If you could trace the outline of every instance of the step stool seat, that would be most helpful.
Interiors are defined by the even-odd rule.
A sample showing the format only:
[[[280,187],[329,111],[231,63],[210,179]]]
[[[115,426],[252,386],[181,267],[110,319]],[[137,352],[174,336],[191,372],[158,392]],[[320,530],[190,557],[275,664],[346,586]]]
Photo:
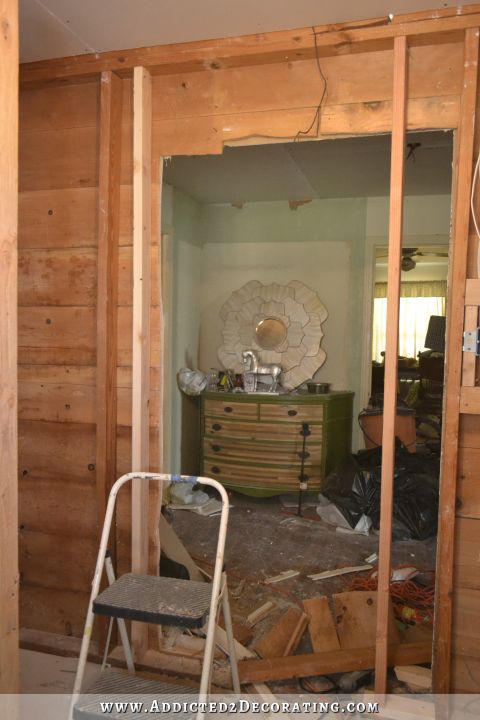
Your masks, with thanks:
[[[105,671],[86,692],[82,694],[73,709],[73,720],[96,720],[107,717],[113,720],[136,720],[152,708],[152,701],[157,701],[160,707],[162,702],[172,702],[188,703],[194,701],[198,696],[198,690],[195,688],[146,679],[120,671]],[[162,712],[162,718],[178,716],[188,719],[194,717],[196,712],[184,713]],[[112,709],[107,711],[103,710],[100,703],[113,703]],[[128,703],[143,703],[141,711],[137,709]],[[114,703],[121,703],[117,707]]]
[[[211,584],[202,582],[129,573],[122,576],[97,596],[93,602],[93,610],[94,614],[164,625],[172,625],[189,628],[198,628],[204,625],[208,614],[211,598]]]

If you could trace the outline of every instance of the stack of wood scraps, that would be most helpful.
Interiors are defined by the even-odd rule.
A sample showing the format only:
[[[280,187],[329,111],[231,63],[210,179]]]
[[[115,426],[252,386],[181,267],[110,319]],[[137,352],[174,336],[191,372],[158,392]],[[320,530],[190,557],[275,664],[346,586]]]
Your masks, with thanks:
[[[326,596],[313,597],[302,602],[304,611],[290,607],[262,636],[253,647],[261,659],[247,658],[239,662],[240,681],[244,684],[348,673],[355,671],[373,669],[375,664],[377,593],[373,591],[353,591],[332,595],[331,604]],[[431,662],[432,651],[431,637],[424,635],[419,639],[412,637],[413,642],[405,641],[396,625],[392,607],[390,607],[388,624],[389,636],[388,666],[407,666]],[[313,652],[294,655],[307,629]]]

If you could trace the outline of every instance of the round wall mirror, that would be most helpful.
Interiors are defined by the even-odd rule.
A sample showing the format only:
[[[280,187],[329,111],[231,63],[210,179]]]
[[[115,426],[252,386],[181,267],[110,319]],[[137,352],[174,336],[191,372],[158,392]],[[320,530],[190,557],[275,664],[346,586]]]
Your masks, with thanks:
[[[287,338],[287,329],[282,320],[274,317],[266,317],[258,322],[255,328],[255,337],[256,341],[261,348],[265,350],[272,350],[278,347]]]
[[[321,348],[322,324],[329,314],[316,293],[300,281],[293,280],[284,286],[277,283],[263,284],[257,280],[251,280],[232,293],[220,309],[220,316],[223,322],[222,334],[223,342],[218,351],[218,357],[224,368],[232,368],[237,374],[245,371],[243,355],[244,350],[255,350],[261,363],[280,365],[282,369],[281,384],[284,389],[293,389],[312,377],[325,361],[327,353]]]

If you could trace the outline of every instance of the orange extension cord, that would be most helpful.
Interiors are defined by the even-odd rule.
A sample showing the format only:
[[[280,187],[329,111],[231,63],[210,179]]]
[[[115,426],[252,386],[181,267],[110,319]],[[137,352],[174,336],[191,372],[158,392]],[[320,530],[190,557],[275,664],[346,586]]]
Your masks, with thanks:
[[[390,591],[395,616],[401,621],[409,623],[433,625],[435,586],[435,572],[425,573],[431,576],[431,581],[428,585],[423,587],[411,580],[391,582]],[[377,585],[376,568],[367,576],[353,578],[348,589],[354,591],[377,591]],[[408,566],[400,566],[396,569]]]

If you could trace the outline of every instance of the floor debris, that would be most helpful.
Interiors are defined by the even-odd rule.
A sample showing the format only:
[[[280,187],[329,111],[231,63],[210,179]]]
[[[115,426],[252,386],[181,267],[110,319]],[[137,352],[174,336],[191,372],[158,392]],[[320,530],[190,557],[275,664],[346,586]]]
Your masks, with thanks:
[[[273,584],[288,579],[293,578],[301,573],[297,570],[288,570],[282,572],[279,574],[265,579],[263,584]]]
[[[308,624],[308,616],[295,608],[290,608],[260,639],[255,646],[255,650],[257,654],[264,658],[274,658],[287,656],[294,652],[297,647]]]
[[[246,619],[248,626],[252,627],[269,615],[276,606],[272,601],[267,601],[262,605],[248,615]]]
[[[309,618],[309,623],[308,627],[312,648],[314,652],[319,652],[339,649],[340,645],[335,624],[332,617],[327,597],[321,596],[315,598],[304,600],[303,604],[306,613]]]
[[[334,614],[336,622],[336,626],[341,648],[347,649],[367,647],[373,643],[376,636],[377,608],[377,592],[354,591],[341,593],[333,595]],[[390,602],[388,632],[389,642],[397,645],[400,641],[400,635],[394,619],[393,607]]]
[[[405,683],[413,690],[427,692],[427,693],[431,691],[432,683],[432,673],[431,669],[414,665],[415,666],[397,666],[393,669],[398,680]]]
[[[315,581],[320,580],[326,579],[346,574],[355,573],[371,569],[374,567],[370,564],[364,564],[366,565],[346,567],[333,570],[328,570],[321,572],[313,574],[308,575],[308,578]]]

